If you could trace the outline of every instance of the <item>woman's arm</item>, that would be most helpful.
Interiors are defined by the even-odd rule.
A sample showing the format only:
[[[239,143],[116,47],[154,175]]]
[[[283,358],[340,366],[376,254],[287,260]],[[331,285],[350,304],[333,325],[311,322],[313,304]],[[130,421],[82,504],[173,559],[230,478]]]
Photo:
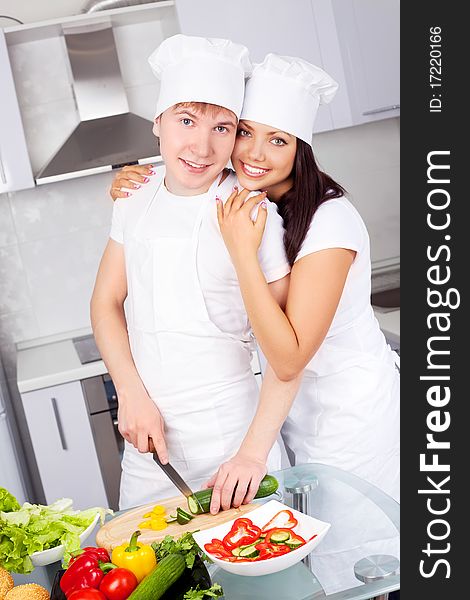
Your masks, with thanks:
[[[151,438],[162,462],[167,462],[167,451],[164,435],[164,423],[159,411],[147,392],[134,364],[130,348],[123,305],[127,294],[127,284],[123,246],[110,238],[105,250],[99,268],[91,301],[91,319],[94,336],[101,355],[116,388],[118,399],[118,420],[120,433],[142,453],[149,451],[149,438]]]
[[[278,436],[280,429],[288,414],[301,382],[302,374],[289,381],[280,381],[272,369],[268,365],[262,384],[257,411],[248,431],[236,455],[231,459],[221,465],[218,471],[207,483],[207,487],[213,487],[210,512],[216,514],[221,506],[224,511],[232,506],[237,507],[244,503],[249,503],[255,496],[261,481],[267,471],[266,466],[268,455]]]
[[[261,203],[257,219],[253,224],[250,215],[253,207],[261,198],[253,197],[246,201],[243,192],[238,197],[233,194],[224,206],[218,202],[218,217],[220,228],[236,270],[245,306],[257,341],[270,364],[280,380],[287,381],[296,377],[303,369],[320,347],[329,329],[338,305],[348,273],[355,256],[355,251],[342,248],[334,248],[317,251],[302,258],[292,267],[288,296],[284,312],[272,295],[259,264],[257,252],[263,233],[266,220],[266,211]]]

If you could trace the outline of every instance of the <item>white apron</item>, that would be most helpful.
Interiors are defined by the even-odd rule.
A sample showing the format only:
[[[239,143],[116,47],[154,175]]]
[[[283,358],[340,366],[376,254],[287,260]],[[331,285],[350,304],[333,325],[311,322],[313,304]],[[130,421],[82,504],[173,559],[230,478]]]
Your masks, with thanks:
[[[250,364],[252,346],[225,333],[210,320],[201,288],[197,267],[197,254],[201,224],[209,209],[213,207],[218,178],[202,199],[191,237],[150,237],[142,234],[142,225],[150,216],[152,206],[166,191],[162,182],[136,225],[132,238],[125,246],[128,287],[126,314],[130,344],[134,362],[148,392],[162,414],[170,462],[195,491],[225,462],[236,453],[255,413],[259,392]],[[130,444],[126,442],[122,466],[120,505],[121,509],[177,495],[178,491],[154,462],[150,454],[141,454]],[[270,455],[269,469],[279,468],[280,452],[277,446]]]
[[[296,464],[315,462],[331,465],[351,472],[377,486],[398,501],[399,497],[400,448],[399,433],[400,410],[398,356],[390,350],[368,310],[355,322],[357,330],[366,335],[369,331],[376,337],[375,354],[361,350],[357,335],[347,331],[325,339],[320,349],[305,369],[302,383],[288,417],[282,428],[282,436],[287,446],[294,452]]]

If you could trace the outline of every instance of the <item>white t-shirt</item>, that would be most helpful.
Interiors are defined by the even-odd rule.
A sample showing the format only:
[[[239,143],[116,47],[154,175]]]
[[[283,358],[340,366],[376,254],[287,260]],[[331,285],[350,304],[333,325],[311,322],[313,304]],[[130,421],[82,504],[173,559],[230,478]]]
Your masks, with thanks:
[[[350,249],[356,252],[355,258],[348,273],[339,304],[323,344],[306,367],[306,371],[318,375],[325,375],[347,367],[351,363],[356,362],[359,355],[365,353],[379,357],[386,352],[387,346],[370,304],[371,280],[370,243],[366,227],[359,213],[346,197],[328,200],[319,206],[314,215],[305,239],[297,256],[296,261],[314,252],[331,248],[341,248]],[[335,352],[331,351],[334,346]]]
[[[245,341],[251,340],[251,332],[235,269],[220,233],[214,196],[204,213],[199,235],[197,254],[197,264],[200,283],[209,316],[214,323],[223,331]],[[158,202],[153,202],[144,222],[140,227],[140,235],[148,239],[154,239],[164,237],[191,237],[195,222],[205,196],[176,196],[164,188],[163,193],[159,193]],[[162,175],[157,175],[133,194],[131,198],[119,199],[114,204],[110,237],[120,243],[126,245],[126,240],[131,238],[138,223],[152,201],[154,195],[162,181]],[[291,271],[284,252],[282,219],[279,215],[275,204],[268,202],[268,218],[262,242],[258,254],[262,270],[268,283],[282,278]],[[239,185],[234,173],[230,172],[223,182],[216,189],[217,195],[225,202],[231,194],[234,185]]]

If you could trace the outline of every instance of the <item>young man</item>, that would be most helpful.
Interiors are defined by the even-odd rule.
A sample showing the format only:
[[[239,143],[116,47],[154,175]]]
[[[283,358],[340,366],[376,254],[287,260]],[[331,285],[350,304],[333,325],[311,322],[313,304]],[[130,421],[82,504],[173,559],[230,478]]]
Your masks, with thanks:
[[[111,235],[100,264],[91,304],[91,318],[96,341],[116,387],[119,399],[119,429],[126,440],[121,485],[120,508],[126,508],[175,494],[176,490],[148,455],[151,440],[163,462],[169,460],[195,490],[237,452],[255,413],[259,391],[251,370],[252,336],[234,268],[220,234],[215,207],[216,197],[227,198],[237,182],[234,174],[224,169],[232,151],[244,93],[244,81],[251,68],[247,48],[227,40],[198,38],[178,35],[164,41],[148,60],[161,83],[154,132],[159,136],[161,152],[166,168],[164,178],[156,178],[137,192],[132,202],[115,202]],[[268,201],[268,222],[259,253],[262,269],[274,295],[282,299],[289,270],[282,243],[282,220]],[[276,446],[271,453],[271,468],[279,468],[279,450]]]

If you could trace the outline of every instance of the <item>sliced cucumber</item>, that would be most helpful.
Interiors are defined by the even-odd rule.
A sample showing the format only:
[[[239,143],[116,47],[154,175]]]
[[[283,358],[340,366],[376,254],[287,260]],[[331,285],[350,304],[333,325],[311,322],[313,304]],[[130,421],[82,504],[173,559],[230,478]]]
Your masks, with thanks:
[[[184,525],[190,522],[194,517],[190,514],[179,507],[177,507],[177,511],[176,518],[177,521],[180,525]]]
[[[239,556],[242,549],[243,548],[237,547],[232,550],[232,554],[235,556]]]
[[[248,558],[252,558],[256,557],[259,553],[254,544],[249,546],[241,547],[240,550],[238,557]]]
[[[168,523],[176,522],[177,520],[177,515],[170,515],[165,517],[165,521]]]
[[[289,538],[285,543],[291,550],[295,549],[303,545],[303,542],[299,540]]]
[[[290,539],[290,533],[282,531],[278,531],[280,532],[274,532],[270,537],[270,542],[278,544],[283,544],[288,540]]]

